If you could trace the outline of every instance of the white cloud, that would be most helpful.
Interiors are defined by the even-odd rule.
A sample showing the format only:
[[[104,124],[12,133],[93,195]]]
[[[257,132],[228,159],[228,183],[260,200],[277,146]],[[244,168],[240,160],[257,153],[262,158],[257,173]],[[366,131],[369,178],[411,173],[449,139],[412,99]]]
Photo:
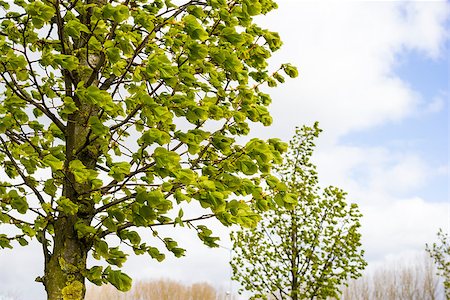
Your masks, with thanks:
[[[407,250],[422,251],[425,249],[425,243],[429,243],[434,241],[438,228],[442,228],[447,231],[449,225],[448,220],[450,211],[450,207],[448,203],[439,203],[427,202],[423,199],[417,198],[412,198],[408,199],[398,199],[391,201],[390,205],[378,205],[374,203],[370,205],[362,205],[361,208],[364,216],[362,220],[363,227],[362,230],[363,243],[366,250],[367,258],[373,261],[382,260],[388,256],[397,254]]]
[[[411,152],[394,151],[386,147],[365,147],[334,145],[326,147],[318,148],[315,158],[317,162],[321,181],[328,186],[334,184],[346,186],[355,190],[360,190],[362,193],[370,191],[382,191],[385,193],[414,193],[429,182],[436,176],[442,173],[438,170],[443,166],[430,166],[419,156]]]
[[[441,96],[435,96],[437,97],[433,98],[431,102],[425,107],[424,112],[427,113],[431,114],[440,112],[441,111],[445,108],[445,101],[443,97]]]
[[[404,12],[403,17],[406,44],[422,52],[429,57],[435,59],[446,54],[443,50],[445,39],[449,37],[448,31],[443,33],[445,29],[441,26],[446,20],[450,12],[450,6],[445,1],[430,3],[415,1],[401,5]],[[414,32],[409,29],[414,27]]]
[[[420,157],[411,153],[404,153],[384,147],[366,148],[362,147],[338,146],[334,145],[318,151],[315,158],[317,162],[320,182],[324,185],[337,185],[349,193],[347,201],[358,203],[363,214],[361,231],[368,260],[372,262],[381,261],[389,255],[394,255],[408,251],[423,251],[425,243],[433,241],[438,228],[449,229],[450,205],[446,199],[439,199],[423,198],[416,196],[427,184],[443,176],[448,176],[445,165],[430,166]]]
[[[399,191],[401,192],[414,190],[426,184],[431,172],[430,168],[417,156],[408,154],[403,157],[399,158],[387,169],[382,166],[376,169],[372,175],[372,184],[374,189],[382,189],[393,192]]]
[[[390,3],[372,2],[341,2],[317,1],[313,2],[279,1],[279,10],[260,21],[262,25],[280,32],[285,45],[273,58],[274,65],[287,61],[299,66],[300,78],[289,82],[273,91],[274,103],[271,108],[274,118],[274,126],[265,131],[265,135],[275,135],[280,132],[289,132],[297,125],[319,120],[329,137],[338,137],[352,131],[365,129],[387,122],[402,120],[420,109],[422,98],[413,88],[396,76],[394,72],[402,54],[414,50],[435,59],[442,55],[442,47],[447,35],[443,22],[449,14],[449,5],[444,2],[423,3],[395,2]]]

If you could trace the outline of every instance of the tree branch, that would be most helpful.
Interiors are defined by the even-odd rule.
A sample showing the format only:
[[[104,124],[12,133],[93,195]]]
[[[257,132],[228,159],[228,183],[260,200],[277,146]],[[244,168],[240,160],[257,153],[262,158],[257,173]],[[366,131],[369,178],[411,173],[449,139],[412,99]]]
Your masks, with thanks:
[[[124,224],[118,227],[119,228],[115,231],[111,231],[107,230],[100,233],[98,237],[103,238],[108,235],[112,233],[117,233],[121,231],[130,227],[136,226],[133,222],[128,222]],[[195,218],[183,220],[180,222],[185,223],[186,223],[209,219],[215,216],[215,214],[206,214]],[[171,222],[163,223],[159,223],[147,225],[147,227],[151,227],[150,228],[159,226],[172,225],[178,224],[178,222],[173,221]]]
[[[28,178],[22,171],[18,165],[14,158],[8,149],[6,143],[2,137],[0,135],[0,140],[2,144],[4,149],[1,151],[6,154],[13,164],[16,170],[19,174],[23,181],[34,193],[38,199],[41,204],[41,205],[45,203],[44,199],[40,193],[36,188],[36,187],[31,184]]]
[[[28,103],[34,106],[38,109],[50,119],[60,130],[64,133],[66,129],[64,124],[47,108],[44,106],[36,102],[29,98],[28,94],[22,89],[14,79],[12,75],[7,71],[6,71],[11,79],[12,83],[5,77],[4,73],[0,73],[0,75],[4,80],[6,84],[11,90],[17,96]],[[3,63],[3,65],[6,70],[6,67]]]

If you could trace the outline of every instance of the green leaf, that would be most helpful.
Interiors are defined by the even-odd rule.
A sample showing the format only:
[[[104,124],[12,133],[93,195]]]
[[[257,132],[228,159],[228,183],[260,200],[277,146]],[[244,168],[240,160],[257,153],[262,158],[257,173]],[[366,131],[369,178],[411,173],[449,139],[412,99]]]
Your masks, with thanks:
[[[203,9],[199,6],[194,5],[190,5],[189,7],[188,5],[187,11],[192,15],[199,19],[201,19],[205,17],[206,15]]]
[[[13,248],[10,243],[10,239],[4,234],[0,234],[0,248],[8,248],[12,249]]]
[[[79,220],[74,226],[75,230],[77,231],[77,235],[80,239],[83,238],[91,238],[97,233],[97,229],[84,223],[82,220]]]
[[[206,58],[208,54],[208,49],[205,45],[194,42],[187,44],[187,49],[189,50],[189,54],[188,56],[190,61],[195,61],[202,60]]]
[[[283,83],[285,82],[285,80],[283,76],[276,72],[276,73],[273,74],[273,76],[278,82]]]
[[[68,215],[73,215],[78,212],[78,205],[74,203],[69,199],[65,197],[61,197],[56,201],[58,205],[57,210],[63,212]]]
[[[141,241],[141,237],[140,236],[137,232],[133,231],[129,231],[131,232],[127,232],[126,236],[129,241],[134,245],[138,245]]]
[[[27,240],[23,238],[18,238],[17,240],[21,246],[27,246],[29,244]]]
[[[119,5],[115,7],[114,16],[114,20],[119,23],[125,20],[129,17],[129,11],[128,6],[124,5]]]
[[[241,159],[235,164],[237,164],[237,168],[244,174],[247,175],[251,175],[255,174],[258,170],[258,168],[256,164],[252,161],[247,159]]]
[[[180,168],[180,167],[179,163],[180,159],[179,155],[175,152],[166,150],[166,149],[161,147],[157,147],[154,151],[153,155],[152,155],[156,163],[156,166],[160,168],[164,168],[173,171]]]
[[[43,158],[43,162],[48,166],[51,167],[52,171],[55,172],[59,170],[62,170],[64,166],[64,162],[60,160],[54,156],[50,154],[48,154]]]
[[[55,180],[53,179],[49,179],[45,181],[44,186],[44,192],[49,195],[54,197],[56,195],[57,187],[55,184]]]
[[[175,255],[175,257],[180,257],[184,256],[186,250],[178,247],[178,243],[171,238],[165,238],[163,239],[167,249]]]
[[[251,16],[255,16],[261,13],[262,9],[262,4],[257,1],[245,1],[247,2],[245,5],[246,8],[249,15]]]
[[[129,291],[131,289],[132,283],[132,279],[127,275],[119,270],[109,270],[107,274],[107,278],[108,282],[112,284],[114,286],[119,290],[123,292]]]
[[[3,223],[9,223],[11,219],[7,214],[0,212],[0,222]]]
[[[47,5],[40,1],[33,1],[29,4],[28,4],[26,8],[28,16],[31,17],[31,20],[34,26],[39,29],[43,27],[45,23],[48,23],[55,14],[55,10],[52,6]]]
[[[124,5],[120,5],[114,6],[108,3],[108,4],[104,5],[102,11],[104,17],[107,18],[112,18],[115,22],[119,23],[128,19],[129,15],[129,11],[128,7]]]
[[[90,128],[95,135],[100,137],[104,137],[108,135],[109,133],[109,128],[103,124],[97,116],[92,116],[89,118],[89,122]]]
[[[182,183],[186,185],[193,184],[195,183],[196,175],[196,173],[189,169],[181,169],[175,173],[177,179]]]
[[[296,67],[290,64],[283,64],[282,67],[285,72],[289,77],[294,78],[298,76],[298,71]]]
[[[71,114],[76,111],[78,110],[78,108],[75,103],[71,97],[64,97],[63,99],[64,105],[62,111],[61,109],[61,114],[65,114],[67,115]]]
[[[112,63],[114,63],[120,60],[121,56],[120,49],[116,47],[111,47],[106,49],[106,53],[109,59]]]
[[[280,182],[278,178],[272,175],[268,175],[266,178],[266,182],[271,189],[275,188],[278,184]]]
[[[183,19],[185,30],[190,37],[195,40],[198,40],[205,41],[208,37],[209,36],[202,25],[197,21],[197,18],[192,15],[186,15]]]
[[[16,190],[11,190],[8,194],[11,200],[10,201],[12,208],[17,210],[19,213],[24,214],[27,212],[28,208],[28,202],[27,204],[26,198],[19,195]]]
[[[235,45],[239,45],[238,46],[245,42],[245,41],[241,34],[237,33],[235,29],[231,27],[226,27],[222,30],[221,34],[226,40]]]
[[[141,144],[150,145],[151,145],[156,142],[160,145],[162,145],[166,144],[170,142],[171,138],[169,134],[156,128],[152,128],[145,132],[144,132],[142,136],[139,141]]]
[[[207,190],[214,191],[216,188],[214,181],[210,180],[209,181],[206,177],[202,177],[199,183],[200,187],[201,187]]]
[[[89,48],[95,50],[100,51],[102,49],[102,45],[95,36],[91,36],[88,43]]]
[[[203,107],[199,107],[197,106],[190,109],[189,109],[186,115],[187,120],[191,123],[196,124],[197,122],[206,120],[208,117],[208,113],[207,108]]]
[[[86,168],[80,160],[74,160],[69,163],[69,169],[74,176],[76,182],[80,183],[84,183],[88,181],[92,181],[97,179],[98,173],[97,171],[89,169]]]
[[[265,31],[263,35],[271,51],[275,51],[279,49],[281,47],[282,43],[282,42],[278,33],[275,32]]]
[[[130,172],[131,165],[127,162],[121,162],[117,163],[114,163],[112,166],[108,175],[112,177],[117,181],[122,181]]]
[[[95,266],[87,270],[86,278],[91,282],[99,286],[103,283],[102,276],[103,271],[103,267],[101,266]]]
[[[165,259],[165,255],[159,251],[160,250],[155,247],[150,247],[152,246],[148,247],[147,253],[153,258],[157,260],[159,262],[163,261]]]
[[[10,6],[8,2],[4,1],[0,1],[0,6],[4,8],[5,10],[9,10]]]
[[[55,54],[54,56],[53,54],[54,62],[60,65],[61,67],[70,71],[77,69],[79,64],[79,61],[77,57],[71,55],[59,54]]]
[[[81,34],[81,32],[87,33],[91,33],[90,32],[87,26],[83,24],[77,19],[73,19],[71,20],[70,20],[65,24],[64,29],[67,35],[77,38],[80,38]]]

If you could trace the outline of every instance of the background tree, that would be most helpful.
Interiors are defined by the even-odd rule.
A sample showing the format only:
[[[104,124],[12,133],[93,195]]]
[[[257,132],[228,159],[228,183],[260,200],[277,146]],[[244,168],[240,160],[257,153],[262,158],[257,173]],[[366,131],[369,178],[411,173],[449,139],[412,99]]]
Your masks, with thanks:
[[[233,278],[241,283],[244,289],[253,292],[253,298],[266,298],[270,294],[273,299],[324,299],[338,296],[340,287],[349,277],[356,278],[360,276],[360,271],[366,266],[360,246],[359,219],[361,215],[356,204],[346,205],[344,191],[334,187],[328,187],[320,194],[315,166],[310,161],[314,145],[313,141],[320,131],[317,122],[313,128],[305,127],[296,130],[283,164],[277,171],[281,182],[267,181],[268,186],[278,192],[273,201],[280,205],[279,209],[264,213],[263,218],[256,228],[234,232],[231,236],[236,254],[232,260]],[[292,206],[282,207],[283,202],[280,196],[284,193],[296,198]]]
[[[134,300],[138,299],[153,300],[231,300],[232,298],[225,291],[216,289],[210,283],[195,283],[188,285],[176,281],[165,279],[158,279],[160,280],[138,281],[135,283],[130,291],[124,293],[119,291],[110,285],[106,285],[99,287],[94,286],[88,287],[86,295],[86,300]]]
[[[0,187],[0,247],[12,247],[16,242],[25,247],[33,237],[41,244],[45,263],[44,275],[36,279],[44,284],[49,299],[82,299],[85,292],[85,278],[98,285],[109,282],[120,290],[130,290],[131,279],[119,270],[127,256],[121,247],[128,247],[137,255],[146,253],[160,262],[165,257],[158,249],[165,247],[178,257],[185,253],[172,238],[159,235],[155,228],[164,225],[191,226],[207,246],[214,246],[217,239],[206,226],[193,222],[214,217],[225,225],[254,226],[261,217],[239,198],[249,194],[262,210],[269,207],[260,186],[273,163],[279,162],[286,145],[277,139],[265,141],[254,139],[243,146],[236,144],[234,137],[249,134],[248,121],[269,125],[272,120],[267,110],[271,98],[259,90],[262,84],[273,86],[284,80],[281,71],[294,78],[297,70],[287,63],[270,74],[266,60],[282,45],[278,34],[253,24],[253,16],[266,13],[277,6],[272,0],[193,0],[184,2],[131,0],[16,0],[0,2],[0,164],[2,169]],[[193,199],[205,209],[202,215],[185,215],[181,207]],[[105,260],[110,266],[86,266],[89,251],[97,259]],[[137,227],[145,228],[153,234],[154,239],[143,241]],[[280,201],[291,201],[285,197]]]
[[[403,258],[395,260],[390,260],[379,266],[367,272],[361,277],[355,280],[350,280],[347,285],[342,287],[342,300],[357,300],[361,299],[376,300],[395,300],[400,299],[423,300],[443,300],[445,297],[441,278],[436,273],[436,268],[431,258],[425,253],[407,259]]]
[[[426,250],[434,261],[437,267],[438,274],[443,277],[444,283],[443,281],[445,292],[447,299],[450,299],[450,243],[448,234],[439,229],[437,234],[439,241],[431,246],[427,244],[426,246]]]

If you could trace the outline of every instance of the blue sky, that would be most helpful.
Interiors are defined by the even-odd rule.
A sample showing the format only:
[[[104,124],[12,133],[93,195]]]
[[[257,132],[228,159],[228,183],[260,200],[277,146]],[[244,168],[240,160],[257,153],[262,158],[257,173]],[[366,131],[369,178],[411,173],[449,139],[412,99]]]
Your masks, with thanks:
[[[421,157],[431,166],[441,166],[448,164],[449,146],[449,84],[450,80],[449,71],[450,65],[449,52],[449,43],[447,39],[442,51],[443,55],[433,59],[418,51],[403,51],[397,55],[398,62],[394,70],[395,75],[405,82],[420,95],[423,102],[421,106],[425,107],[438,98],[441,106],[439,110],[432,112],[419,113],[399,121],[394,121],[377,126],[370,129],[345,135],[341,140],[342,144],[365,146],[372,146],[383,145],[397,151],[410,152],[416,153]],[[433,178],[422,189],[410,191],[422,197],[426,197],[433,201],[449,201],[449,195],[448,184],[449,178],[448,173]],[[449,22],[445,27],[449,28]]]
[[[399,62],[394,71],[397,76],[406,82],[416,91],[420,94],[424,102],[429,103],[437,97],[442,98],[444,107],[440,111],[430,114],[415,116],[406,119],[399,122],[392,122],[379,127],[375,127],[368,131],[366,130],[362,133],[348,134],[343,141],[346,142],[370,145],[392,143],[400,139],[412,141],[418,140],[417,150],[427,154],[432,159],[439,159],[445,158],[448,153],[448,134],[449,130],[448,123],[448,113],[449,73],[450,63],[449,56],[445,55],[436,59],[432,59],[417,51],[410,51],[397,54]],[[448,53],[450,43],[447,41],[444,52]]]

